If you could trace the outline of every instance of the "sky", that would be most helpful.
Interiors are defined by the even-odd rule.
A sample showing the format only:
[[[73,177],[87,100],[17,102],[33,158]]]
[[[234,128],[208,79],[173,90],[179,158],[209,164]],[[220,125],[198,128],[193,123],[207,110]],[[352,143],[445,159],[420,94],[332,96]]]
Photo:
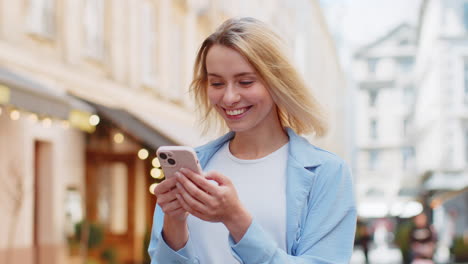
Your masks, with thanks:
[[[415,26],[417,25],[419,11],[421,0],[319,0],[332,33],[337,41],[338,46],[345,45],[348,50],[354,50],[372,42],[402,23],[407,22]]]

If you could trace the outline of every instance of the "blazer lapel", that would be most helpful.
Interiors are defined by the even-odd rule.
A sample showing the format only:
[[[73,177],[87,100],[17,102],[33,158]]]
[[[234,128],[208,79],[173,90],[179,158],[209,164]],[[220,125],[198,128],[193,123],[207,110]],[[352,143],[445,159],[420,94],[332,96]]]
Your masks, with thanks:
[[[287,231],[286,236],[288,253],[292,253],[294,243],[300,238],[301,230],[301,220],[304,209],[307,205],[308,196],[312,186],[315,175],[314,173],[307,170],[295,160],[290,157],[288,161],[287,170],[286,198],[287,210],[287,219],[286,223],[287,227]]]
[[[294,245],[300,238],[302,226],[302,220],[306,211],[309,194],[315,179],[315,173],[307,169],[319,166],[320,162],[317,158],[316,152],[313,146],[305,139],[297,135],[292,129],[288,128],[287,130],[290,141],[289,140],[290,145],[287,165],[286,202],[287,208],[286,231],[287,249],[289,254],[294,254]]]

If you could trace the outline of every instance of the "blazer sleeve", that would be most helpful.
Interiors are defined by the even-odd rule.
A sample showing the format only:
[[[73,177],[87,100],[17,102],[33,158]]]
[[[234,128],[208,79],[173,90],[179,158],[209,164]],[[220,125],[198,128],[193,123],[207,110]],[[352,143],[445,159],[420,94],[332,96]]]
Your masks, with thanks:
[[[194,250],[192,241],[189,235],[189,239],[186,244],[181,250],[175,251],[167,245],[162,236],[162,229],[164,221],[164,214],[160,207],[157,204],[154,211],[152,231],[150,242],[148,249],[148,252],[151,259],[151,264],[178,263],[182,264],[189,263],[199,263],[198,257],[196,255]]]
[[[233,238],[229,237],[232,253],[242,264],[282,264],[286,263],[299,264],[342,264],[349,263],[352,253],[357,216],[356,212],[353,187],[350,170],[346,164],[341,161],[331,160],[314,169],[316,178],[309,194],[308,203],[302,217],[302,225],[297,232],[296,239],[289,254],[283,250],[279,249],[274,241],[269,237],[258,223],[254,220],[242,239],[235,245]]]

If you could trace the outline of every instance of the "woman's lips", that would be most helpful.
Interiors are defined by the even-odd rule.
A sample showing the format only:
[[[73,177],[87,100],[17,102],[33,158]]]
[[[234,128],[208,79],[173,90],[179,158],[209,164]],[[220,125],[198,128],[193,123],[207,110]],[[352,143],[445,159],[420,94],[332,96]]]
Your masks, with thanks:
[[[246,115],[246,114],[251,107],[252,106],[248,106],[248,107],[237,108],[233,109],[229,109],[223,108],[224,111],[227,117],[227,118],[237,120],[235,119],[239,119]]]

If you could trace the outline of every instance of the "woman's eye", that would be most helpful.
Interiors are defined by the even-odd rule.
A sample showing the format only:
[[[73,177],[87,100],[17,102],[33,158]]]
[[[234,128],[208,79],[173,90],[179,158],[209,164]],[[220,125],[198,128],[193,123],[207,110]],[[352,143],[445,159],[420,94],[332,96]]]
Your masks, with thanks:
[[[250,85],[255,81],[240,81],[239,83],[244,86]]]
[[[218,87],[223,85],[223,83],[216,82],[214,83],[209,84],[214,87]]]

